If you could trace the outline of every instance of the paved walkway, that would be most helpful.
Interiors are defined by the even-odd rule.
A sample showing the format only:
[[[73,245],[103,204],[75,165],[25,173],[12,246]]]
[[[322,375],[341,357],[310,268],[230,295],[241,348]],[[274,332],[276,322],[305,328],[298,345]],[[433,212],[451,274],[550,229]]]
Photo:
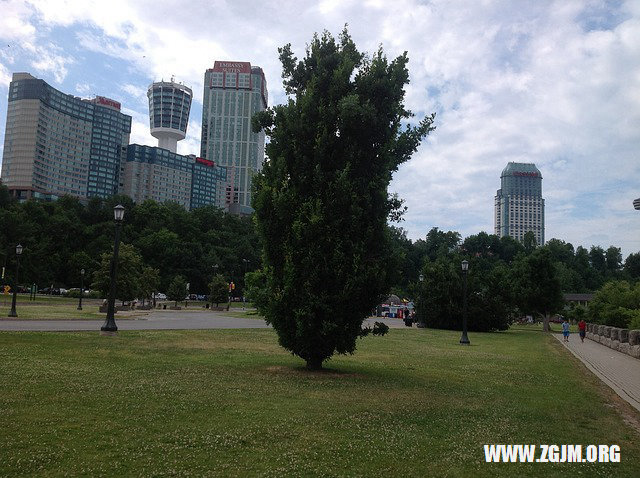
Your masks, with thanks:
[[[148,314],[139,316],[131,316],[126,313],[116,314],[115,319],[118,330],[172,330],[195,329],[228,329],[251,328],[266,328],[270,327],[264,320],[257,318],[242,318],[230,316],[223,312],[189,310],[185,311],[155,310]],[[105,320],[35,320],[31,319],[17,320],[1,319],[0,324],[0,331],[99,331]],[[403,320],[397,319],[372,318],[365,320],[365,325],[373,326],[375,321],[381,321],[393,328],[405,328]]]
[[[265,328],[269,327],[262,319],[242,318],[227,316],[224,312],[200,311],[180,311],[159,310],[150,312],[148,315],[127,317],[126,313],[114,315],[118,330],[168,330],[191,329],[218,329],[241,328]],[[0,320],[0,331],[99,331],[104,322],[104,318],[99,320]]]
[[[578,334],[571,334],[569,342],[564,344],[562,334],[554,334],[557,339],[578,358],[595,374],[621,397],[640,412],[640,360],[614,350],[588,339],[581,343]]]

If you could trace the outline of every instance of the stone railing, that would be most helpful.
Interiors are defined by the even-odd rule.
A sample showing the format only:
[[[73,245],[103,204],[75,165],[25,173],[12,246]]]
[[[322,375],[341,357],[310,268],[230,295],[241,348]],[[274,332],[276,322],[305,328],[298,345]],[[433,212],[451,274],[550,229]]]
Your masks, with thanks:
[[[587,323],[586,335],[587,338],[600,343],[608,347],[636,358],[640,359],[640,330],[631,330],[597,324]]]

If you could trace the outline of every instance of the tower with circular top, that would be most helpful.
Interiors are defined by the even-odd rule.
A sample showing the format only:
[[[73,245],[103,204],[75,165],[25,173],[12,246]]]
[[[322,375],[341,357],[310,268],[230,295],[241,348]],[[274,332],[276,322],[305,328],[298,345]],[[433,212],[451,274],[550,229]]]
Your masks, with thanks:
[[[192,90],[183,84],[176,83],[172,77],[170,82],[161,81],[153,83],[148,90],[150,125],[151,135],[158,139],[158,147],[177,153],[177,142],[185,138],[186,134],[192,98]]]

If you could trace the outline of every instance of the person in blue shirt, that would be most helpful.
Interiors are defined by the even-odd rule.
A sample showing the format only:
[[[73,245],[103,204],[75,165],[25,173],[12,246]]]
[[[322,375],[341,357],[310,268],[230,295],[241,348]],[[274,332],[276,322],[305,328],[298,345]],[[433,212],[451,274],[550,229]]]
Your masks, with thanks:
[[[569,328],[570,326],[568,321],[567,318],[564,318],[564,320],[562,324],[562,328],[564,340],[564,342],[568,342],[569,340]]]

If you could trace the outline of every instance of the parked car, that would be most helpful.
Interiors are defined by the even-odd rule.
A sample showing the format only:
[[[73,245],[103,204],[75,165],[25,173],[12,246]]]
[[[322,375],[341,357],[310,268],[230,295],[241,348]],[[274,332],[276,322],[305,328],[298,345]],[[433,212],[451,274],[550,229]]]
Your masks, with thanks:
[[[157,300],[167,300],[167,298],[166,294],[157,292],[153,295],[153,299],[154,298]]]
[[[46,287],[42,289],[39,289],[39,293],[43,294],[52,295],[60,295],[60,289],[56,288]]]

